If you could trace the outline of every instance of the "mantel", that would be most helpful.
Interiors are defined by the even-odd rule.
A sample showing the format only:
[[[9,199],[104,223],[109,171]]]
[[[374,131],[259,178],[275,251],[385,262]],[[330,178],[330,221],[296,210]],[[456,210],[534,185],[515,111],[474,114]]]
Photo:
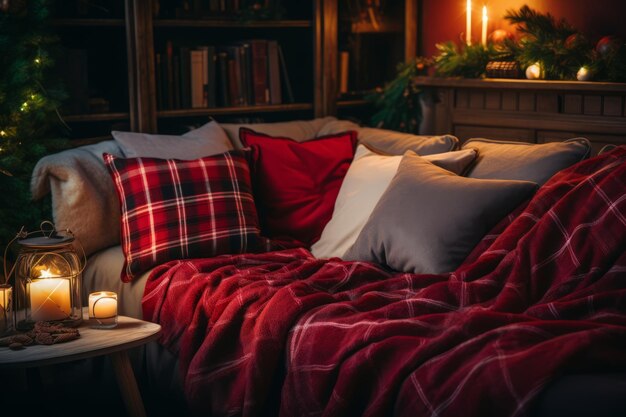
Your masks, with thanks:
[[[540,91],[597,92],[626,93],[626,83],[598,82],[564,81],[542,80],[510,79],[485,78],[481,79],[453,78],[428,77],[423,76],[415,78],[416,84],[421,86],[444,87],[467,88],[528,90]]]
[[[578,136],[588,137],[596,150],[607,144],[626,144],[626,83],[501,79],[477,79],[418,77],[414,80],[425,92],[424,120],[420,132],[427,134],[453,133],[463,141],[473,137],[481,137],[539,143],[561,140]]]

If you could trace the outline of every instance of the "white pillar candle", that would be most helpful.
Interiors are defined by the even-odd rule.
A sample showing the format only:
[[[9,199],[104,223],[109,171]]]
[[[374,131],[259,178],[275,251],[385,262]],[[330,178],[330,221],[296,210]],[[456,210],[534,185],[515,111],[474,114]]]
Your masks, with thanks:
[[[467,0],[466,9],[466,41],[467,45],[471,45],[471,21],[472,19],[471,15],[472,9],[471,0]]]
[[[487,45],[487,35],[488,19],[487,10],[486,6],[483,6],[482,13],[482,45],[485,46]]]
[[[44,278],[34,279],[31,281],[29,290],[30,294],[31,318],[34,321],[41,321],[62,320],[68,318],[71,313],[70,280],[66,278],[58,277],[60,278]]]

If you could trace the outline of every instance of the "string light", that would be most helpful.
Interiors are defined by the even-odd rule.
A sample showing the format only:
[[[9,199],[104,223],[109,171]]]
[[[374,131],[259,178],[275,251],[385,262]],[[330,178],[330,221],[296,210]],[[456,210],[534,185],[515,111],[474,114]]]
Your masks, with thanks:
[[[34,62],[39,65],[40,63],[41,65],[41,59],[38,57],[34,59]]]

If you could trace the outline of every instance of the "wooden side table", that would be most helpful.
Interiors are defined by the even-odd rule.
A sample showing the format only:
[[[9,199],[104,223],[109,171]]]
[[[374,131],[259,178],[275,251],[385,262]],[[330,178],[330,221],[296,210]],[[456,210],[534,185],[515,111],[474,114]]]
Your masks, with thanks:
[[[80,338],[70,342],[46,346],[40,345],[29,346],[22,350],[14,351],[7,348],[0,348],[0,369],[41,367],[104,355],[108,355],[112,362],[118,384],[129,416],[138,417],[145,417],[146,413],[130,361],[127,352],[131,348],[143,345],[156,339],[161,329],[160,325],[124,316],[119,316],[117,327],[107,330],[90,328],[85,308],[83,316],[86,320],[79,326]]]

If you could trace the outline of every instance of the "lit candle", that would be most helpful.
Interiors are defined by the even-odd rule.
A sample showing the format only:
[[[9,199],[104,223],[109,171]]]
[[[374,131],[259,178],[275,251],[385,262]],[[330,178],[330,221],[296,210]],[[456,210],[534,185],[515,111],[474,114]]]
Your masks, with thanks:
[[[12,320],[12,310],[11,306],[12,302],[12,287],[8,285],[0,284],[0,336],[12,330],[13,325]]]
[[[12,287],[8,285],[1,285],[0,283],[0,310],[6,310],[7,308],[10,304],[12,297]]]
[[[482,13],[482,45],[485,46],[487,45],[487,31],[488,21],[487,10],[486,6],[483,6]]]
[[[41,321],[62,320],[68,318],[71,312],[70,280],[66,278],[56,277],[48,271],[42,271],[41,276],[46,278],[33,279],[29,285],[31,313],[31,317],[33,321]]]
[[[471,13],[472,9],[471,0],[467,0],[466,9],[466,41],[467,45],[471,45]]]
[[[89,318],[95,320],[94,327],[105,328],[115,327],[117,323],[117,296],[116,292],[104,291],[92,293],[89,296],[88,308],[89,310]]]

